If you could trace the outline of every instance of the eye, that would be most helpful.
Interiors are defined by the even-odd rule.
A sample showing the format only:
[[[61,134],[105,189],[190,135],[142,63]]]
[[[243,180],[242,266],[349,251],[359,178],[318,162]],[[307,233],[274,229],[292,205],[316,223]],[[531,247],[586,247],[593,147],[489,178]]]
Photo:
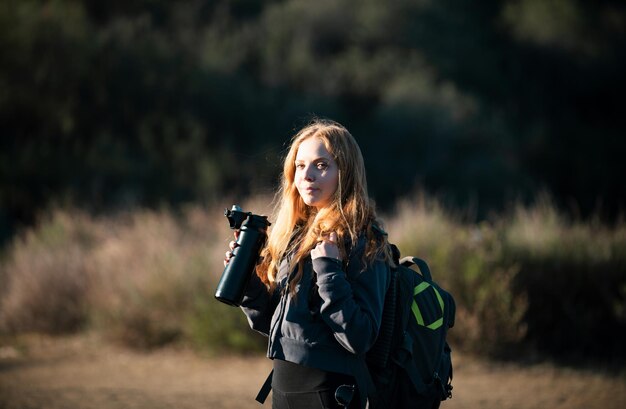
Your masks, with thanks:
[[[316,165],[319,170],[324,170],[328,168],[328,164],[325,162],[318,162]]]
[[[296,169],[304,169],[304,164],[302,163],[296,163],[295,165]]]

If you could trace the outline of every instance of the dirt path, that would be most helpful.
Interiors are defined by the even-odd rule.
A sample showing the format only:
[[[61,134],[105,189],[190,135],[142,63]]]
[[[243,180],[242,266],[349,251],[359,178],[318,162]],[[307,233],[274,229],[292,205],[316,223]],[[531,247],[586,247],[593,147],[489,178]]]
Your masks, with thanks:
[[[169,350],[152,353],[137,353],[103,343],[94,337],[82,336],[66,338],[30,337],[10,346],[0,344],[0,409],[75,409],[144,409],[209,409],[236,409],[272,407],[268,402],[262,407],[253,400],[270,367],[269,361],[261,357],[227,357],[211,358],[201,357],[189,351]],[[491,364],[455,355],[454,398],[441,406],[445,409],[480,408],[485,409],[527,408],[576,409],[590,408],[617,409],[626,408],[626,378],[595,374],[543,365],[524,367],[513,365]]]

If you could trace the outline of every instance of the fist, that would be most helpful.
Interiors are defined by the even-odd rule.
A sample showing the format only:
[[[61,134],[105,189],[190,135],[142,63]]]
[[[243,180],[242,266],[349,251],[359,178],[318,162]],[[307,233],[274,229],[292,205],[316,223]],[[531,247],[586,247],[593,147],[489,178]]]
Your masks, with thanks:
[[[328,257],[336,259],[341,260],[341,258],[337,244],[337,235],[335,232],[331,232],[328,236],[322,238],[317,244],[311,251],[311,258],[314,259],[321,257]]]

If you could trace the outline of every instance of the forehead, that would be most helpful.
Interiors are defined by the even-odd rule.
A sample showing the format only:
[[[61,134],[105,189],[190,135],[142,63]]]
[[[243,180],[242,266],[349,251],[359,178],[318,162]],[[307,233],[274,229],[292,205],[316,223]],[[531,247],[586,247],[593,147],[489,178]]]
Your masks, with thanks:
[[[332,155],[330,153],[327,149],[322,139],[315,137],[310,137],[302,141],[300,145],[299,145],[296,157],[296,160],[312,160],[321,158],[332,159]]]

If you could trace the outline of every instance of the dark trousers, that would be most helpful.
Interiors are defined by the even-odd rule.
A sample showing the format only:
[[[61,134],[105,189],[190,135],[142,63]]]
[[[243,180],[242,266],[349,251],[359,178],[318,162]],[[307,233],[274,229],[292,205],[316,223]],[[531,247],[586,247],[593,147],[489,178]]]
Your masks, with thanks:
[[[272,409],[338,409],[342,408],[336,401],[334,395],[335,391],[333,390],[318,391],[312,392],[283,392],[273,389],[272,396]]]
[[[274,364],[274,372],[272,380],[272,409],[343,409],[335,399],[335,392],[340,385],[354,385],[354,378],[348,375],[330,372],[275,359]],[[357,408],[358,397],[354,396],[349,408]]]

